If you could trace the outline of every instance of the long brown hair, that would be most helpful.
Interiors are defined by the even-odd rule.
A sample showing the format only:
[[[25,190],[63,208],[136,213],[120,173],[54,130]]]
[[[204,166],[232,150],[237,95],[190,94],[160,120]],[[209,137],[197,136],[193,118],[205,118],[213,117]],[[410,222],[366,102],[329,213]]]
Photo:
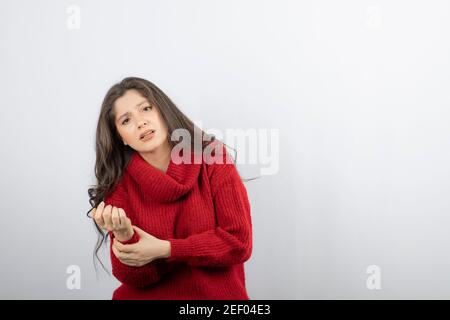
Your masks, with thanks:
[[[127,77],[120,82],[112,86],[108,91],[102,103],[96,133],[95,149],[96,153],[95,174],[97,180],[97,184],[88,189],[89,201],[92,207],[87,213],[88,218],[93,208],[97,207],[109,193],[113,191],[120,180],[133,152],[132,148],[124,144],[117,131],[115,124],[114,104],[116,100],[124,95],[127,90],[134,89],[147,99],[152,105],[157,107],[168,128],[168,141],[172,149],[177,142],[172,141],[171,137],[174,130],[181,128],[188,130],[191,137],[192,148],[197,148],[194,141],[198,134],[202,134],[202,149],[212,141],[217,140],[213,135],[209,135],[199,128],[185,115],[178,108],[164,92],[151,82],[142,78],[132,77]],[[105,271],[109,273],[98,256],[98,252],[103,242],[107,238],[107,234],[102,231],[93,220],[95,226],[98,232],[98,239],[94,251],[94,267],[96,257]]]

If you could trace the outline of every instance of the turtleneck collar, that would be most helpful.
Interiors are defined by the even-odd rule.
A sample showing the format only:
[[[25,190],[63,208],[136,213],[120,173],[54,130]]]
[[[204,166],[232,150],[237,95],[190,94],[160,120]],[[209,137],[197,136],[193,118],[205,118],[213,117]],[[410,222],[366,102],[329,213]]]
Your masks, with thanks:
[[[130,161],[126,169],[126,171],[137,184],[139,189],[144,196],[162,202],[172,202],[178,199],[190,191],[197,182],[201,166],[201,164],[192,162],[195,154],[191,153],[191,163],[184,163],[176,164],[180,161],[175,161],[171,158],[167,169],[165,173],[148,163],[137,151],[132,153]]]

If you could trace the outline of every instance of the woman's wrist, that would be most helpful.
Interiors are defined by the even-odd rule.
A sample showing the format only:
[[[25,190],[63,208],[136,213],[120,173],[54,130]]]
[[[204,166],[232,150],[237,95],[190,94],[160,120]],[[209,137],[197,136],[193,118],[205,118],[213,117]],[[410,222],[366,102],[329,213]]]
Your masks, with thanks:
[[[166,240],[161,240],[163,241],[162,244],[163,252],[161,256],[161,258],[169,258],[171,254],[171,245],[170,241]]]

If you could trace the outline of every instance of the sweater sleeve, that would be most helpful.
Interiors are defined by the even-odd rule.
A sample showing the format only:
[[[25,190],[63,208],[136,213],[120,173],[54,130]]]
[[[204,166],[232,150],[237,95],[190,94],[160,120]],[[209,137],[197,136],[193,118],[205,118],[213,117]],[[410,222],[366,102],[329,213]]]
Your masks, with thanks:
[[[193,266],[227,266],[242,263],[246,261],[250,258],[252,250],[252,226],[250,212],[250,206],[246,190],[243,184],[235,166],[233,163],[226,162],[223,164],[209,164],[211,193],[212,195],[216,217],[216,228],[201,233],[195,234],[183,239],[170,238],[171,248],[171,254],[167,261],[181,261]]]
[[[114,236],[113,232],[109,232],[110,240],[110,255],[112,267],[112,273],[120,282],[134,287],[141,288],[148,286],[160,280],[163,275],[169,271],[166,260],[161,259],[155,260],[141,267],[135,267],[124,264],[117,258],[112,250],[112,247]],[[110,205],[125,209],[126,215],[132,218],[132,214],[128,211],[129,207],[127,201],[126,191],[122,185],[118,184],[114,191],[109,196],[105,198],[105,205]],[[130,244],[138,242],[140,238],[136,231],[134,232],[133,237],[126,241],[120,241],[124,244]]]

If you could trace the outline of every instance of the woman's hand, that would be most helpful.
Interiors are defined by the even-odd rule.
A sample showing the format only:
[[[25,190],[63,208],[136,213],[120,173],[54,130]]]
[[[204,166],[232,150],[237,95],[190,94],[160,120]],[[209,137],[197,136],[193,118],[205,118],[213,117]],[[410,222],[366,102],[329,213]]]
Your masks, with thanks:
[[[117,208],[113,206],[109,205],[105,207],[105,203],[102,201],[97,208],[94,208],[93,216],[95,221],[99,228],[105,229],[113,232],[115,237],[120,241],[124,241],[129,240],[133,236],[134,232],[130,219],[126,215],[125,211],[121,208]]]
[[[112,247],[113,252],[118,259],[124,264],[131,266],[140,267],[157,259],[170,257],[170,241],[159,239],[137,227],[133,225],[133,227],[140,237],[140,240],[136,243],[125,245],[114,239]]]

